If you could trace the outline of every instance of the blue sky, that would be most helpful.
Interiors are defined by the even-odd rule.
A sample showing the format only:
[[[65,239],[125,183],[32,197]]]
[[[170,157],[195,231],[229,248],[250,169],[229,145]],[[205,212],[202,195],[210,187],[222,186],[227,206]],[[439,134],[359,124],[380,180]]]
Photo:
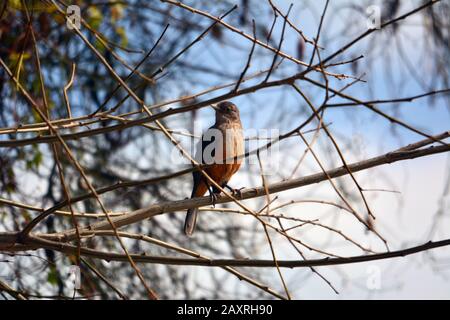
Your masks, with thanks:
[[[441,197],[449,162],[446,155],[439,155],[382,167],[358,175],[365,187],[394,189],[401,194],[374,193],[369,196],[371,206],[378,218],[377,227],[388,239],[393,249],[425,242]],[[436,271],[436,265],[429,262],[424,254],[407,258],[338,267],[319,268],[342,292],[338,297],[320,280],[307,270],[284,271],[298,298],[323,298],[328,299],[357,298],[450,298],[447,279],[449,271]],[[366,58],[359,62],[359,70],[366,73],[367,83],[360,83],[350,88],[347,93],[363,100],[402,98],[426,92],[409,74],[402,57],[396,52],[396,44],[389,40],[391,31],[382,31],[365,39],[348,51],[344,59],[364,54]],[[353,148],[344,150],[347,159],[355,161],[386,152],[424,138],[404,128],[392,127],[388,121],[362,107],[348,109],[333,110],[326,113],[325,122],[332,121],[331,130],[337,137],[344,136],[354,142]],[[287,131],[302,122],[298,112],[302,106],[301,100],[292,90],[276,88],[257,92],[249,97],[239,97],[232,100],[240,106],[244,127],[250,128],[269,128],[278,125],[277,118],[282,113],[286,118],[280,132]],[[438,95],[433,102],[427,98],[408,103],[382,105],[380,109],[429,134],[437,134],[449,129],[450,117],[448,99]],[[354,13],[348,19],[348,11],[339,11],[339,4],[333,1],[324,23],[321,45],[328,44],[321,56],[325,57],[351,39],[342,35],[340,31],[348,29],[350,35],[356,36],[365,31],[365,15]],[[191,57],[195,60],[221,67],[238,75],[244,64],[252,43],[242,41],[239,36],[227,32],[227,41],[249,49],[245,52],[222,48],[194,48]],[[425,79],[433,77],[429,61],[424,61],[421,38],[424,31],[419,27],[421,20],[415,16],[403,22],[400,32],[404,48],[419,74]],[[310,38],[315,35],[319,17],[324,1],[309,1],[316,11],[303,10],[300,3],[295,1],[291,18]],[[312,194],[323,199],[334,199],[335,195],[324,185],[292,191],[282,195],[281,199],[300,199],[308,197]],[[377,248],[379,244],[371,237],[363,234],[360,227],[353,227],[355,222],[345,219],[338,222],[340,226]],[[366,284],[371,265],[380,269],[382,284],[380,290],[368,290]],[[282,50],[295,56],[298,35],[289,29]],[[317,105],[323,100],[323,93],[302,82],[297,82]],[[261,184],[258,177],[249,178],[247,174],[241,173],[231,181],[237,185]],[[249,74],[270,66],[271,54],[252,63]],[[300,141],[287,141],[284,146],[293,158],[303,151]],[[317,214],[321,210],[311,205],[300,209],[296,207],[283,213],[296,214]],[[312,231],[304,234],[304,238],[318,244],[325,244],[321,235]],[[301,174],[321,171],[313,163],[312,159],[308,159]],[[282,75],[289,75],[297,71],[295,64],[285,62],[282,68]],[[213,122],[211,110],[203,109],[204,127],[209,126]],[[288,248],[278,248],[284,258],[297,258]],[[450,252],[447,248],[431,252],[438,257],[448,257]],[[450,233],[441,227],[435,240],[448,238]],[[356,254],[337,241],[333,247],[344,252]],[[420,5],[420,1],[411,1],[400,10],[405,13],[409,8]],[[290,2],[285,0],[275,2],[286,10]],[[367,48],[376,43],[382,48],[374,53]],[[335,89],[344,86],[346,82],[331,81]],[[279,284],[276,272],[270,273],[273,282]],[[248,223],[244,218],[237,218],[235,223]],[[280,24],[273,33],[278,36],[281,28]],[[199,276],[203,273],[201,269],[192,272]],[[270,258],[269,252],[264,252],[263,257]],[[391,58],[388,62],[383,54],[387,54]],[[256,52],[260,54],[265,51],[258,48]],[[352,1],[341,1],[342,5]],[[270,25],[268,18],[265,24]],[[433,87],[437,90],[443,87]]]
[[[370,36],[349,50],[344,56],[344,60],[364,53],[365,58],[359,62],[359,70],[366,73],[367,83],[356,84],[345,92],[363,100],[398,98],[419,94],[429,90],[420,86],[409,74],[395,48],[395,44],[386,40],[389,36],[389,29]],[[434,105],[430,107],[430,99],[420,99],[411,103],[382,105],[380,109],[398,117],[402,120],[428,133],[438,133],[446,130],[450,119],[448,101],[441,95],[434,100]],[[240,105],[244,123],[248,127],[266,126],[276,110],[281,108],[287,112],[298,109],[300,98],[290,90],[289,94],[281,93],[278,88],[260,91],[256,94],[252,94],[250,100],[246,97],[239,97],[233,100]],[[193,47],[190,57],[193,61],[208,64],[238,76],[244,66],[251,43],[230,32],[225,32],[227,42],[240,47],[248,48],[246,52],[228,49],[224,46],[209,47],[206,51],[203,46]],[[337,110],[329,111],[328,117],[338,120],[333,123],[333,130],[353,128],[375,143],[381,138],[384,146],[391,148],[398,145],[398,139],[389,140],[384,133],[389,129],[390,125],[386,120],[361,107],[350,110],[358,117],[359,128],[354,128],[355,124],[352,118],[349,122],[347,110]],[[420,22],[420,18],[412,17],[403,23],[413,25],[401,28],[401,38],[408,56],[417,66],[417,72],[423,74],[425,79],[429,79],[431,71],[421,59],[422,54],[420,37],[409,38],[422,30],[413,24]],[[337,5],[331,5],[326,17],[322,33],[323,42],[328,44],[321,54],[324,58],[350,39],[329,36],[344,28],[347,20],[339,18],[346,15],[347,11],[335,15]],[[295,2],[292,12],[292,21],[296,22],[309,37],[315,36],[318,20],[310,11],[297,9],[301,5]],[[249,74],[269,67],[272,57],[266,50],[258,48],[255,54],[265,54],[266,58],[253,61]],[[376,53],[374,54],[367,50],[367,46],[378,42],[390,46],[389,53],[392,62],[388,65],[385,58]],[[283,46],[284,51],[295,57],[298,35],[288,29]],[[365,31],[365,16],[356,13],[349,22],[355,36]],[[403,128],[398,128],[399,135],[407,141],[413,141],[422,137]],[[283,65],[283,75],[290,75],[296,71],[296,66],[287,60]],[[323,93],[316,90],[310,90],[311,97],[317,105],[323,98]],[[281,8],[287,8],[289,1],[277,1]],[[315,2],[316,12],[320,12],[323,2]],[[333,87],[338,88],[344,86],[347,82],[335,82]],[[281,25],[275,28],[274,34],[278,40]],[[204,110],[206,116],[212,117],[213,112]],[[387,81],[392,74],[395,81]],[[302,88],[306,85],[302,82],[297,82]],[[257,109],[262,111],[255,117]],[[406,6],[401,10],[405,11],[410,7]],[[271,25],[268,16],[266,24]],[[436,87],[432,89],[442,89],[442,87]],[[341,102],[338,98],[334,102]],[[345,72],[349,72],[348,67]]]

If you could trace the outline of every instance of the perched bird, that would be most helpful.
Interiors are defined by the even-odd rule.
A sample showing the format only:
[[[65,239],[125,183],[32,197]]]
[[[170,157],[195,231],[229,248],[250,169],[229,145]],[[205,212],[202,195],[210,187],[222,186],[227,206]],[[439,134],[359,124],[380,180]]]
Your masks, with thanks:
[[[207,175],[219,185],[223,188],[227,187],[232,190],[227,184],[230,179],[239,169],[242,161],[241,157],[244,153],[244,142],[239,112],[238,108],[231,102],[226,101],[213,106],[215,110],[216,119],[215,124],[204,133],[197,149],[195,158],[198,163],[210,165],[204,169]],[[213,198],[221,192],[215,186],[211,186],[206,177],[199,171],[193,172],[193,188],[191,198],[203,196],[208,189]],[[195,228],[198,210],[197,208],[192,208],[187,211],[187,215],[185,220],[184,231],[186,235],[191,236]]]

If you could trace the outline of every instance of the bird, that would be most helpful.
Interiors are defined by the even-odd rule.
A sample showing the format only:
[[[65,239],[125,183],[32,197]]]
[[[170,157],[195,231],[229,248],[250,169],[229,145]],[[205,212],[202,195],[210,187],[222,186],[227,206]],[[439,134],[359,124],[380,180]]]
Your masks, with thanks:
[[[236,191],[228,186],[228,182],[233,175],[238,171],[241,165],[245,147],[239,111],[236,105],[229,101],[225,101],[211,107],[215,108],[215,123],[202,136],[201,140],[198,145],[195,158],[198,163],[208,165],[203,171],[221,187]],[[210,184],[207,178],[199,171],[193,171],[193,186],[191,198],[199,197],[204,195],[208,190],[213,199],[213,203],[220,192],[218,188]],[[188,236],[192,236],[195,229],[198,211],[198,208],[187,209],[187,213],[184,226],[184,233]]]

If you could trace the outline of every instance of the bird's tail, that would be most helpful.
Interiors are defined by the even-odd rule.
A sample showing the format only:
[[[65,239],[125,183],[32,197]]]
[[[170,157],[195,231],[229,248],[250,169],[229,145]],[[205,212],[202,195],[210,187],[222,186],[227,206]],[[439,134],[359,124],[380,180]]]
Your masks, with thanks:
[[[198,208],[191,208],[193,209],[188,209],[185,221],[184,230],[185,234],[188,236],[192,236],[193,233],[195,229],[196,221],[197,220]]]

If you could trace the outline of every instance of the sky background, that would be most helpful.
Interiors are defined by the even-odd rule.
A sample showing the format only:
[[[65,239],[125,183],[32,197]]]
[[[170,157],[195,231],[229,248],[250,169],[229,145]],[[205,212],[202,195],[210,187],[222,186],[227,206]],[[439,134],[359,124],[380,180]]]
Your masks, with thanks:
[[[449,194],[442,195],[449,173],[450,162],[447,154],[428,157],[379,167],[356,175],[366,188],[386,188],[400,193],[374,192],[369,195],[369,203],[377,218],[376,227],[388,240],[392,250],[450,237],[449,220],[450,205]],[[325,283],[306,269],[282,270],[296,299],[450,299],[450,249],[443,248],[403,258],[335,267],[324,267],[318,268],[341,294],[335,295]],[[400,98],[427,92],[409,73],[403,58],[396,52],[397,45],[388,30],[367,38],[346,53],[346,58],[362,54],[366,57],[359,62],[359,71],[366,73],[367,83],[360,83],[350,88],[347,93],[363,100]],[[378,155],[424,138],[405,129],[397,127],[393,130],[389,122],[361,107],[341,110],[335,109],[326,114],[326,119],[332,120],[331,130],[337,136],[351,137],[354,147],[345,151],[346,159],[351,162]],[[291,91],[282,91],[278,89],[259,91],[250,97],[237,98],[232,100],[240,107],[244,128],[268,128],[278,113],[297,109],[300,99]],[[449,129],[450,117],[448,99],[440,95],[433,100],[421,98],[411,103],[383,105],[380,109],[430,134],[437,134]],[[363,14],[344,9],[351,1],[332,1],[324,22],[321,44],[327,44],[320,56],[325,57],[365,30],[366,18]],[[429,79],[432,74],[431,64],[423,56],[423,31],[420,15],[403,21],[400,31],[403,48],[423,79]],[[315,35],[324,1],[308,1],[304,6],[314,10],[305,10],[300,2],[294,1],[291,18],[310,38]],[[193,50],[192,57],[200,61],[223,61],[226,70],[235,70],[243,67],[242,53],[217,48]],[[312,193],[326,199],[335,199],[335,195],[324,182],[319,185],[290,191],[281,195],[281,199],[302,199]],[[354,220],[341,218],[337,224],[374,248],[383,249],[377,240],[365,234]],[[323,209],[316,205],[303,205],[294,207],[282,213],[307,215],[312,212],[316,215]],[[232,179],[231,184],[239,186],[260,185],[258,178],[251,178],[245,173],[241,173]],[[296,56],[297,34],[288,31],[282,50]],[[328,243],[323,234],[308,230],[303,237],[320,247]],[[330,247],[344,254],[361,254],[337,240]],[[299,83],[317,105],[323,98],[323,93]],[[309,157],[306,162],[307,169],[301,168],[299,175],[321,171]],[[213,114],[212,110],[202,109],[203,128],[212,124]],[[439,221],[434,234],[430,234],[440,204],[447,216]],[[295,259],[299,256],[290,250],[279,246],[280,258]],[[267,276],[278,290],[282,290],[276,271],[272,270]],[[367,285],[374,273],[379,275],[380,287],[371,290]],[[267,58],[253,64],[249,73],[267,68]],[[300,142],[296,141],[290,149],[293,158],[303,152]],[[410,1],[399,10],[403,13],[420,4],[420,1]],[[227,34],[229,40],[249,48],[252,43],[244,43],[232,34]],[[200,280],[204,273],[201,268],[192,268],[193,276]],[[281,67],[288,75],[295,66],[287,62]],[[286,12],[290,1],[275,1]],[[295,117],[290,127],[277,128],[285,133],[299,121]],[[260,252],[263,257],[271,258],[270,251]],[[369,49],[376,44],[382,47],[381,51]],[[236,218],[236,223],[249,223],[243,218]],[[289,166],[286,159],[280,160],[283,167]],[[274,32],[278,39],[280,29],[279,25]],[[278,181],[279,177],[274,174],[271,181]],[[347,30],[349,35],[343,36],[342,31]],[[334,86],[342,87],[345,83]]]

